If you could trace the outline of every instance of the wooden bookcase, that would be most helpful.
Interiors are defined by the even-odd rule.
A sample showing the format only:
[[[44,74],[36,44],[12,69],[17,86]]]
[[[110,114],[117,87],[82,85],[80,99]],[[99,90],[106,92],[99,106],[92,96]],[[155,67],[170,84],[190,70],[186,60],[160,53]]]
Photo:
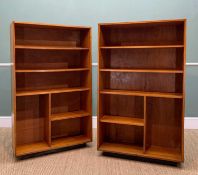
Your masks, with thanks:
[[[99,65],[98,72],[99,76],[98,101],[98,142],[97,146],[100,151],[139,156],[176,162],[180,162],[184,161],[184,121],[185,81],[186,41],[186,20],[181,19],[177,20],[150,21],[126,23],[107,23],[99,24],[99,60],[98,58]]]
[[[92,108],[91,95],[92,91],[91,74],[91,27],[66,26],[13,22],[11,28],[12,40],[12,54],[14,66],[13,67],[13,111],[14,115],[13,120],[13,146],[15,154],[18,157],[34,153],[65,147],[83,144],[92,141]]]

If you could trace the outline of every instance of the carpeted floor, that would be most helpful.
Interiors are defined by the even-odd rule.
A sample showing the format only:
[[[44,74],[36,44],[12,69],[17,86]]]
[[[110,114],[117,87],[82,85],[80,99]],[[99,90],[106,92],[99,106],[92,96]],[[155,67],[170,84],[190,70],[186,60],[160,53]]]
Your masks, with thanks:
[[[15,161],[17,160],[13,156],[11,142],[11,129],[7,128],[0,128],[0,175],[32,175],[30,174],[38,175],[42,174],[53,175],[95,175],[134,175],[175,175],[179,174],[184,175],[193,175],[198,174],[198,130],[185,130],[185,163],[183,163],[179,166],[166,165],[157,163],[151,163],[147,161],[139,161],[135,159],[129,159],[109,156],[105,156],[96,150],[96,140],[94,136],[94,142],[85,147],[66,151],[28,159]]]

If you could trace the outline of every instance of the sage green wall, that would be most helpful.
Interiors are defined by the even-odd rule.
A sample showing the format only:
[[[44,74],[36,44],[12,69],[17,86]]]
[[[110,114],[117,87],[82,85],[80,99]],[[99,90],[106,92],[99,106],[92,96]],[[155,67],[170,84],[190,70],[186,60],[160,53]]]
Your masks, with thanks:
[[[41,0],[37,1],[33,0],[0,0],[0,63],[10,63],[10,24],[13,20],[18,21],[45,22],[45,23],[73,25],[87,25],[93,27],[93,62],[97,62],[97,23],[104,22],[134,21],[145,20],[166,19],[187,18],[187,62],[198,62],[198,43],[197,39],[198,23],[198,0],[102,0],[98,1],[90,0]],[[187,66],[187,78],[186,82],[187,86],[186,112],[186,116],[198,116],[198,110],[197,106],[198,102],[198,97],[197,93],[198,85],[198,67],[194,66]],[[10,67],[0,67],[0,116],[11,115],[11,78]],[[97,67],[93,67],[93,115],[96,115],[96,103],[97,71]]]

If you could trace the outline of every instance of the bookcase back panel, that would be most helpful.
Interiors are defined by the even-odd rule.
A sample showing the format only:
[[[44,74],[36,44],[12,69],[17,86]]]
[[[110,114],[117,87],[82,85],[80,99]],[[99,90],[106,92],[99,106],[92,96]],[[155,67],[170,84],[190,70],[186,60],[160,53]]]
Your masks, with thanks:
[[[105,50],[101,52],[101,64],[102,62],[101,68],[126,68],[131,69],[129,68],[146,69],[175,69],[182,70],[183,68],[183,50],[182,48],[178,49],[174,48],[162,48],[158,49],[154,48],[156,49],[123,49],[125,50],[119,49]]]
[[[81,118],[74,118],[76,119],[71,119],[60,121],[56,121],[52,122],[51,127],[51,131],[52,139],[54,139],[60,137],[70,137],[74,136],[83,135],[85,133],[84,130],[83,123],[83,119]]]
[[[24,50],[20,49],[16,51],[16,69],[55,69],[73,68],[88,67],[88,66],[85,61],[87,54],[85,51],[66,51],[42,50],[36,50],[26,49]]]
[[[81,105],[85,100],[87,98],[84,98],[83,94],[87,92],[75,92],[73,93],[62,93],[52,94],[51,103],[51,113],[54,114],[69,112],[83,110],[86,110],[84,109],[83,109],[83,105]]]
[[[143,91],[147,91],[166,92],[178,92],[178,93],[182,92],[182,86],[180,86],[182,81],[182,75],[178,74],[170,74],[150,73],[129,73],[113,72],[107,73],[107,72],[102,74],[103,78],[103,88],[106,89],[128,90]]]
[[[103,115],[108,115],[124,117],[130,117],[139,118],[143,118],[144,114],[144,99],[143,97],[133,96],[114,95],[103,95],[102,98],[102,103],[104,104],[103,109]]]
[[[26,144],[46,140],[46,132],[45,134],[46,128],[46,122],[48,114],[48,108],[47,108],[49,104],[48,97],[47,95],[34,95],[36,96],[31,96],[17,97],[16,114],[16,139],[17,145]]]
[[[16,44],[21,45],[26,45],[55,46],[77,47],[83,46],[85,44],[86,36],[88,33],[88,31],[84,29],[76,29],[76,30],[61,28],[49,28],[34,26],[27,26],[29,25],[24,26],[20,25],[16,26],[15,30],[16,40]]]
[[[120,46],[141,45],[154,45],[179,44],[183,44],[184,40],[183,38],[184,34],[183,33],[184,27],[182,23],[180,24],[175,24],[172,23],[168,24],[160,24],[147,26],[141,25],[143,26],[122,26],[112,27],[104,26],[101,28],[101,32],[103,41],[102,45],[109,46]]]
[[[142,127],[134,126],[123,125],[111,124],[103,124],[103,132],[104,142],[120,143],[127,144],[131,144],[139,146],[142,146],[143,144],[143,129]]]
[[[156,98],[147,98],[147,119],[148,123],[147,128],[147,134],[148,140],[147,144],[151,146],[154,145],[154,146],[158,146],[170,148],[177,148],[181,149],[181,143],[182,123],[182,100],[180,99],[157,98]]]
[[[83,80],[84,79],[83,74],[85,74],[86,73],[76,72],[69,72],[66,74],[63,72],[58,72],[54,73],[20,73],[16,75],[16,81],[17,79],[16,87],[17,85],[17,90],[32,90],[41,89],[60,88],[79,87],[84,85]]]

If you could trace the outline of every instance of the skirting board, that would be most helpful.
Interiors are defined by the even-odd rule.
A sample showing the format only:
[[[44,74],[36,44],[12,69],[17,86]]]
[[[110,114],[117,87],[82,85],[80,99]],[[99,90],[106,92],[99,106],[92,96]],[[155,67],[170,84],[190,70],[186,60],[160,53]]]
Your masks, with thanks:
[[[184,128],[187,129],[198,129],[198,117],[185,117],[185,121]],[[12,126],[11,117],[12,116],[0,116],[0,127],[10,127]],[[97,117],[95,116],[92,117],[93,124],[93,128],[97,128]]]

